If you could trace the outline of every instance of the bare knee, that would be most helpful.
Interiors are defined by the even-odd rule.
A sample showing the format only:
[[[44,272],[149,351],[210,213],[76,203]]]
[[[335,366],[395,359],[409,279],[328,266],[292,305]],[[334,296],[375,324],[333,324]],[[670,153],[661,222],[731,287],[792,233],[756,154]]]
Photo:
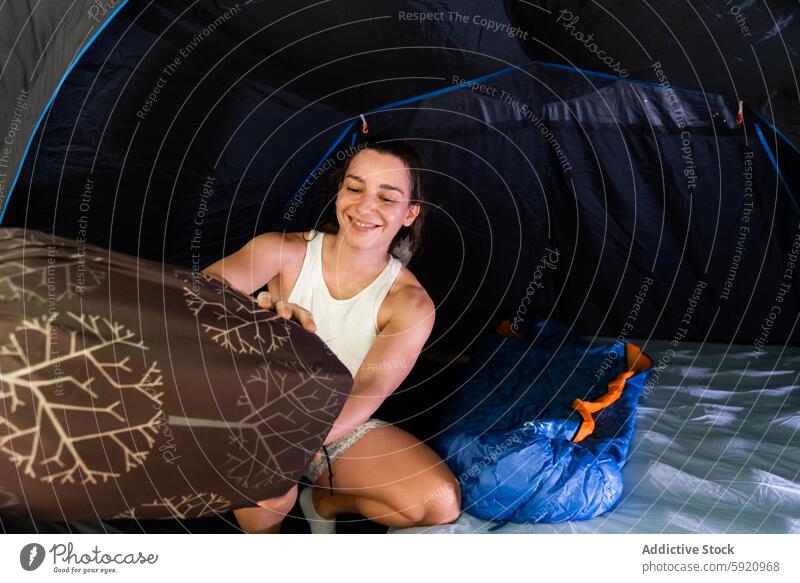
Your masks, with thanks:
[[[234,514],[242,530],[248,533],[279,533],[282,520],[291,509],[297,497],[297,486],[295,485],[283,495],[259,501],[255,507],[248,507],[235,509]]]
[[[448,524],[456,521],[461,513],[461,493],[459,483],[453,478],[447,480],[433,492],[427,494],[425,499],[423,516],[421,517],[420,524],[429,525]]]
[[[257,504],[262,508],[276,512],[285,514],[289,512],[295,504],[298,494],[298,486],[294,484],[285,494],[271,498],[259,501]]]
[[[398,513],[403,515],[409,526],[429,526],[454,522],[460,514],[460,489],[457,483],[448,481],[443,481],[423,494],[422,498],[412,501],[402,497],[393,503],[387,502],[396,508]]]

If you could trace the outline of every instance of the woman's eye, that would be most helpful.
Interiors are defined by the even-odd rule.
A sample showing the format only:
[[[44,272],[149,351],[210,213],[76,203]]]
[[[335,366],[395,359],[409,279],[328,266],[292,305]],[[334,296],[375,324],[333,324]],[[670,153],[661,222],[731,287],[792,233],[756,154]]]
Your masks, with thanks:
[[[381,199],[386,203],[393,204],[398,202],[397,200],[386,198]]]
[[[360,190],[352,187],[347,187],[347,191],[348,190],[352,192],[360,192]]]

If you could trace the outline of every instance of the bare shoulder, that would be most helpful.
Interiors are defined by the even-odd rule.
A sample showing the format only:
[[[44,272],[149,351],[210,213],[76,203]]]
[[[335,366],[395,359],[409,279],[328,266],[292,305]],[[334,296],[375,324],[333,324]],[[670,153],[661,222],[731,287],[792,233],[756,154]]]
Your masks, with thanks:
[[[227,282],[232,287],[246,294],[251,294],[288,270],[294,270],[298,262],[302,263],[304,247],[300,233],[267,232],[254,237],[238,250],[220,259],[203,270],[204,273]]]
[[[297,258],[298,253],[301,259],[305,251],[307,236],[306,232],[282,232],[274,231],[260,234],[253,239],[253,243],[255,247],[255,252],[259,254],[268,254],[272,255],[276,254],[283,259],[288,259],[291,261]]]
[[[260,234],[253,239],[259,246],[279,246],[284,245],[288,247],[295,247],[302,244],[304,245],[307,239],[307,232],[289,232],[271,231]]]
[[[399,318],[408,322],[424,323],[432,327],[435,316],[435,304],[420,282],[408,268],[402,267],[399,274],[386,299],[385,303],[388,319]]]

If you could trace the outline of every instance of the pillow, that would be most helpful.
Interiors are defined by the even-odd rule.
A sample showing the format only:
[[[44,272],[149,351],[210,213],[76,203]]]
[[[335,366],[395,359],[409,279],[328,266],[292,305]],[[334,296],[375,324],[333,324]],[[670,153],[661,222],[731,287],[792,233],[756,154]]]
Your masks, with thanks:
[[[329,431],[351,389],[353,376],[316,335],[270,311],[259,309],[251,298],[198,271],[149,261],[72,240],[19,229],[0,229],[0,490],[4,513],[30,513],[34,519],[73,520],[96,518],[194,518],[247,506],[284,493],[296,482]]]

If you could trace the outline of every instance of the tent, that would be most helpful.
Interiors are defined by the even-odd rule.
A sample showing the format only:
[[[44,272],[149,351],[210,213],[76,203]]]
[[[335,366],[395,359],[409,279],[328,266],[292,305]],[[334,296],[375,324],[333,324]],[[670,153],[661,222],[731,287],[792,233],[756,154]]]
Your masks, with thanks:
[[[40,230],[183,267],[211,263],[264,230],[307,230],[320,216],[315,196],[325,190],[327,169],[368,131],[411,139],[425,156],[429,212],[424,244],[409,265],[437,303],[437,325],[423,361],[394,399],[389,415],[422,435],[430,431],[477,336],[513,315],[558,320],[585,335],[662,341],[664,367],[711,342],[744,347],[763,365],[773,349],[798,344],[797,252],[800,247],[800,96],[794,68],[800,48],[799,11],[790,0],[732,7],[718,2],[644,4],[620,0],[602,5],[574,0],[428,2],[167,0],[83,1],[68,4],[17,2],[0,6],[2,34],[0,195],[2,226]],[[423,377],[431,392],[415,387]]]

